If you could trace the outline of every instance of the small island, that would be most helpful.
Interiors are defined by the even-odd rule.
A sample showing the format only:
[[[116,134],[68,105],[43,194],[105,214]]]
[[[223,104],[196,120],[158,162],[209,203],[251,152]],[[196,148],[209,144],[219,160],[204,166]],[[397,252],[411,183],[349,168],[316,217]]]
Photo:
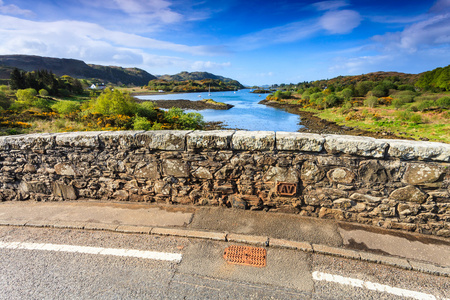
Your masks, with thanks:
[[[179,99],[177,100],[151,100],[157,107],[165,109],[169,109],[175,107],[183,109],[196,110],[212,109],[221,110],[227,110],[235,106],[221,102],[217,102],[211,99],[206,99],[195,101]],[[140,100],[143,102],[145,101]]]

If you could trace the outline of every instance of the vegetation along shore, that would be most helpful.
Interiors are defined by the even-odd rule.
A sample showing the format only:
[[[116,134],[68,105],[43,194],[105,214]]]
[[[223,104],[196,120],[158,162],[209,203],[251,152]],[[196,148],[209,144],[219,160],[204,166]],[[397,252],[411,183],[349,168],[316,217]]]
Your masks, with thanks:
[[[261,103],[285,109],[292,113],[302,115],[302,124],[307,126],[307,131],[314,132],[364,135],[382,138],[403,138],[430,141],[450,142],[450,65],[417,75],[391,72],[379,72],[356,76],[341,76],[334,79],[310,82],[304,82],[297,85],[289,85],[277,86],[277,91],[269,95]],[[319,118],[311,122],[314,117]]]

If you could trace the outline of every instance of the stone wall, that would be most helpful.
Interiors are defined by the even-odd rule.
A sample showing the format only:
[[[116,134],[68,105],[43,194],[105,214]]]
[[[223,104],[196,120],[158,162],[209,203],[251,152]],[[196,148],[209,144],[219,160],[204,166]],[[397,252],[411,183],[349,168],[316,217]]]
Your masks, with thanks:
[[[171,204],[208,205],[233,207],[243,209],[298,213],[307,216],[330,218],[428,234],[450,237],[450,144],[398,140],[380,140],[364,137],[276,132],[212,131],[207,132],[173,131],[128,131],[124,132],[89,132],[12,136],[0,137],[0,196],[2,201],[21,200],[54,201],[88,199],[116,201],[154,202]]]

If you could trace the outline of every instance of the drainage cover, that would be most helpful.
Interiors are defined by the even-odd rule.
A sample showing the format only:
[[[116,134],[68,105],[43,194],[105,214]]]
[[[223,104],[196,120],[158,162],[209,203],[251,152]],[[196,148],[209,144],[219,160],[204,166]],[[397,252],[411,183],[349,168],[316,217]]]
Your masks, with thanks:
[[[253,247],[247,246],[241,246],[231,245],[224,250],[224,259],[229,263],[242,265],[246,265],[260,267],[266,267],[266,249],[262,248]]]

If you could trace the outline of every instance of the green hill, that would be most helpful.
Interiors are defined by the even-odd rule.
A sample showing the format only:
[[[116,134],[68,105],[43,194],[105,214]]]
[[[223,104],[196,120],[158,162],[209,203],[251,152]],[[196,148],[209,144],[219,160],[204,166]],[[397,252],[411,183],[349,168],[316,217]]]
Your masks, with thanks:
[[[156,77],[143,70],[136,68],[126,68],[111,66],[89,65],[80,60],[55,58],[26,55],[0,55],[0,79],[8,79],[13,68],[17,68],[28,72],[38,70],[47,70],[51,71],[58,76],[68,75],[74,78],[83,79],[93,79],[105,82],[110,82],[114,84],[138,85],[145,85],[151,80],[156,79]]]
[[[166,75],[158,76],[158,79],[162,80],[171,81],[187,81],[191,80],[195,81],[199,81],[207,79],[219,80],[227,84],[227,85],[231,85],[235,86],[240,89],[245,87],[242,84],[235,80],[221,76],[215,75],[211,73],[205,72],[184,72],[186,71],[173,75]]]

